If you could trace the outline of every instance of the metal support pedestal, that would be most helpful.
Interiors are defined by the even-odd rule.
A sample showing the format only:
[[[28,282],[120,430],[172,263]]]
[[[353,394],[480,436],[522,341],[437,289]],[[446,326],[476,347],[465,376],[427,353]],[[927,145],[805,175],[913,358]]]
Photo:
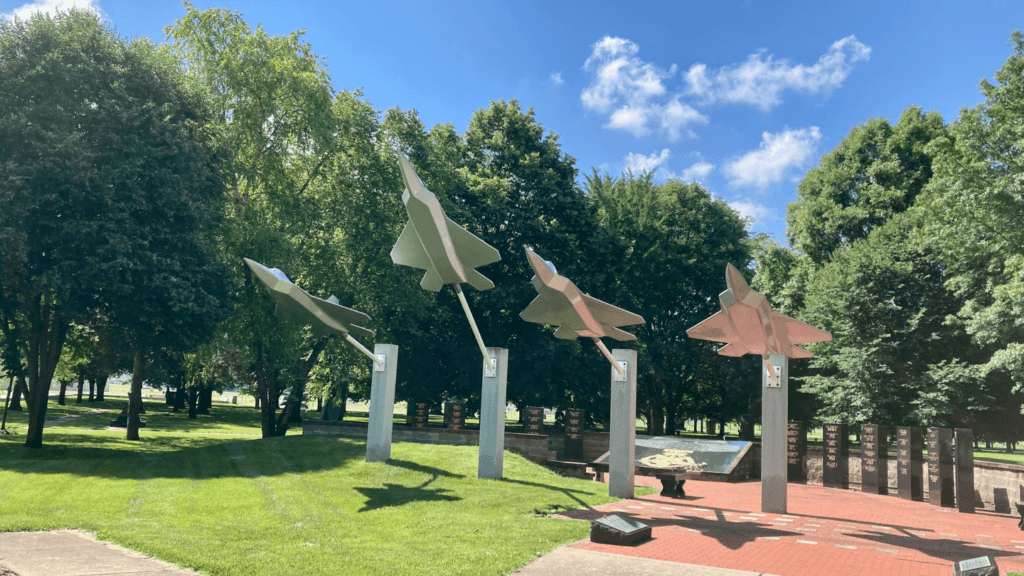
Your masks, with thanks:
[[[398,349],[398,345],[388,344],[375,344],[374,354],[379,360],[383,360],[383,366],[372,364],[371,392],[366,451],[366,462],[378,462],[390,459],[391,453],[392,433]]]
[[[609,454],[609,496],[631,499],[634,495],[635,440],[636,410],[637,354],[636,350],[616,349],[611,352],[615,360],[625,371],[625,375],[621,375],[613,368],[611,372],[611,398]]]
[[[492,347],[486,350],[490,358],[496,360],[496,365],[493,369],[484,362],[483,372],[480,417],[478,477],[485,479],[501,479],[503,475],[503,461],[508,349]]]
[[[762,503],[761,512],[787,514],[787,434],[788,412],[788,357],[780,354],[771,354],[768,359],[777,373],[777,378],[770,378],[766,367],[762,363],[762,456],[761,461]]]

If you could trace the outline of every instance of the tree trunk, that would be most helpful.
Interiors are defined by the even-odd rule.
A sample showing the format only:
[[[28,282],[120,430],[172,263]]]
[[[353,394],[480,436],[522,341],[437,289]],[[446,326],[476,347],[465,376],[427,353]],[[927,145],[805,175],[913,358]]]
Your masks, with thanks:
[[[323,400],[322,396],[318,396],[317,401],[317,406],[316,410],[319,412],[322,412],[323,406]]]
[[[713,419],[709,419],[707,425],[707,433],[710,435],[716,435],[716,431],[717,421]]]
[[[677,432],[675,422],[677,415],[675,403],[669,403],[665,408],[666,421],[664,434],[670,436],[674,436]]]
[[[59,310],[46,298],[41,296],[28,304],[27,315],[31,322],[28,351],[26,361],[28,377],[27,386],[24,386],[29,413],[28,429],[26,435],[25,446],[29,448],[42,448],[42,439],[50,385],[57,365],[68,328],[68,323],[62,321]],[[20,379],[24,385],[24,375]]]
[[[648,425],[648,435],[660,436],[664,435],[665,430],[664,419],[664,412],[660,402],[654,402],[650,412],[650,419]]]
[[[13,411],[22,411],[21,399],[23,395],[23,391],[24,381],[22,376],[15,383],[9,409]],[[27,400],[27,394],[26,396],[26,402]]]
[[[66,380],[60,380],[60,386],[58,398],[58,405],[65,406],[66,387],[67,389],[68,381]]]
[[[97,377],[96,386],[96,401],[100,402],[104,401],[105,388],[108,382],[109,377],[109,373],[105,372],[101,372]],[[141,397],[141,387],[140,389],[140,399]]]
[[[145,378],[145,372],[148,364],[142,352],[136,352],[133,362],[133,370],[128,402],[128,414],[126,434],[126,440],[131,441],[140,441],[139,430],[141,420],[140,415],[142,408],[142,384]]]
[[[79,370],[78,375],[76,404],[83,404],[84,380],[84,372],[81,370]]]
[[[90,375],[88,382],[88,397],[87,401],[91,403],[95,401],[95,376]]]
[[[186,403],[187,399],[186,397],[187,391],[184,384],[179,384],[175,393],[173,406],[172,411],[174,412],[178,412],[186,407]]]
[[[209,409],[212,405],[212,399],[213,387],[209,385],[201,387],[198,393],[197,406],[196,412],[201,415],[209,415]]]
[[[189,407],[188,416],[189,419],[196,419],[197,417],[198,391],[197,387],[193,386],[188,389],[188,409]]]
[[[274,432],[274,436],[284,436],[287,432],[296,403],[300,406],[303,399],[305,386],[309,373],[318,360],[321,353],[328,343],[327,338],[319,338],[310,353],[301,365],[299,376],[290,393],[281,414],[277,417]],[[298,420],[301,422],[301,412]]]

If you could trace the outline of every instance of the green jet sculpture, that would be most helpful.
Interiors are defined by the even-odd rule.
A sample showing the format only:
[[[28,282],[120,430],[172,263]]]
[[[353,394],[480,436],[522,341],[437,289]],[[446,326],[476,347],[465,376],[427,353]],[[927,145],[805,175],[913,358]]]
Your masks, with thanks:
[[[370,351],[352,337],[352,333],[365,337],[373,337],[374,331],[355,324],[368,322],[371,318],[366,314],[340,305],[337,298],[333,295],[326,300],[315,297],[291,282],[283,272],[277,268],[269,269],[257,262],[244,257],[245,262],[268,291],[277,304],[275,314],[277,318],[283,321],[299,322],[310,326],[314,335],[321,336],[332,334],[339,334],[377,364],[383,366],[380,360]]]
[[[500,254],[497,250],[447,217],[435,195],[424,186],[406,157],[396,152],[402,177],[406,187],[402,197],[409,219],[390,255],[394,263],[425,270],[421,285],[424,289],[438,292],[444,284],[452,284],[464,310],[485,361],[494,364],[489,356],[460,284],[467,283],[481,291],[493,288],[495,284],[474,269],[501,260]]]

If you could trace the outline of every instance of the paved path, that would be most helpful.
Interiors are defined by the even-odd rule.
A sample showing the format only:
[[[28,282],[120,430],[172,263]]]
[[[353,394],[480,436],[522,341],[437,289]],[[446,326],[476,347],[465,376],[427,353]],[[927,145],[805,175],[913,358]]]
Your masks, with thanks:
[[[198,576],[195,572],[183,570],[173,565],[109,543],[97,541],[88,533],[72,530],[60,530],[48,532],[22,532],[0,533],[0,576],[68,576]]]
[[[636,546],[626,547],[598,544],[585,540],[569,545],[573,549],[655,560],[687,563],[783,576],[848,575],[950,576],[954,562],[986,555],[995,556],[1002,575],[1009,571],[1024,571],[1024,533],[1017,528],[1017,517],[980,510],[974,514],[961,514],[952,509],[886,496],[797,484],[788,484],[788,514],[760,513],[760,483],[754,482],[735,484],[687,481],[687,498],[675,500],[654,495],[560,515],[567,518],[591,519],[619,513],[653,526],[653,539]]]

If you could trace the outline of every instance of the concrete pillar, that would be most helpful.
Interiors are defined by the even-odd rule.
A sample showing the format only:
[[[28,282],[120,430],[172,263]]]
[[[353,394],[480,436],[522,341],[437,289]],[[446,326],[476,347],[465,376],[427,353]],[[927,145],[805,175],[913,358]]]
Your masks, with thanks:
[[[785,355],[773,354],[768,357],[777,374],[777,378],[770,378],[766,366],[762,363],[762,455],[761,461],[762,495],[762,512],[787,514],[787,434],[788,412],[788,359]]]
[[[503,348],[487,348],[488,357],[496,359],[497,365],[493,372],[484,362],[483,371],[480,418],[478,477],[486,479],[503,479],[503,462],[508,350]]]
[[[611,374],[609,460],[609,496],[632,499],[634,496],[635,438],[636,410],[637,354],[636,350],[620,349],[613,349],[612,356],[625,369],[625,376],[620,375],[614,368],[610,368]]]
[[[375,344],[374,354],[383,361],[384,367],[379,366],[375,363],[371,364],[372,373],[370,406],[366,450],[366,462],[386,461],[390,458],[391,452],[393,417],[397,366],[398,346],[391,344]]]

